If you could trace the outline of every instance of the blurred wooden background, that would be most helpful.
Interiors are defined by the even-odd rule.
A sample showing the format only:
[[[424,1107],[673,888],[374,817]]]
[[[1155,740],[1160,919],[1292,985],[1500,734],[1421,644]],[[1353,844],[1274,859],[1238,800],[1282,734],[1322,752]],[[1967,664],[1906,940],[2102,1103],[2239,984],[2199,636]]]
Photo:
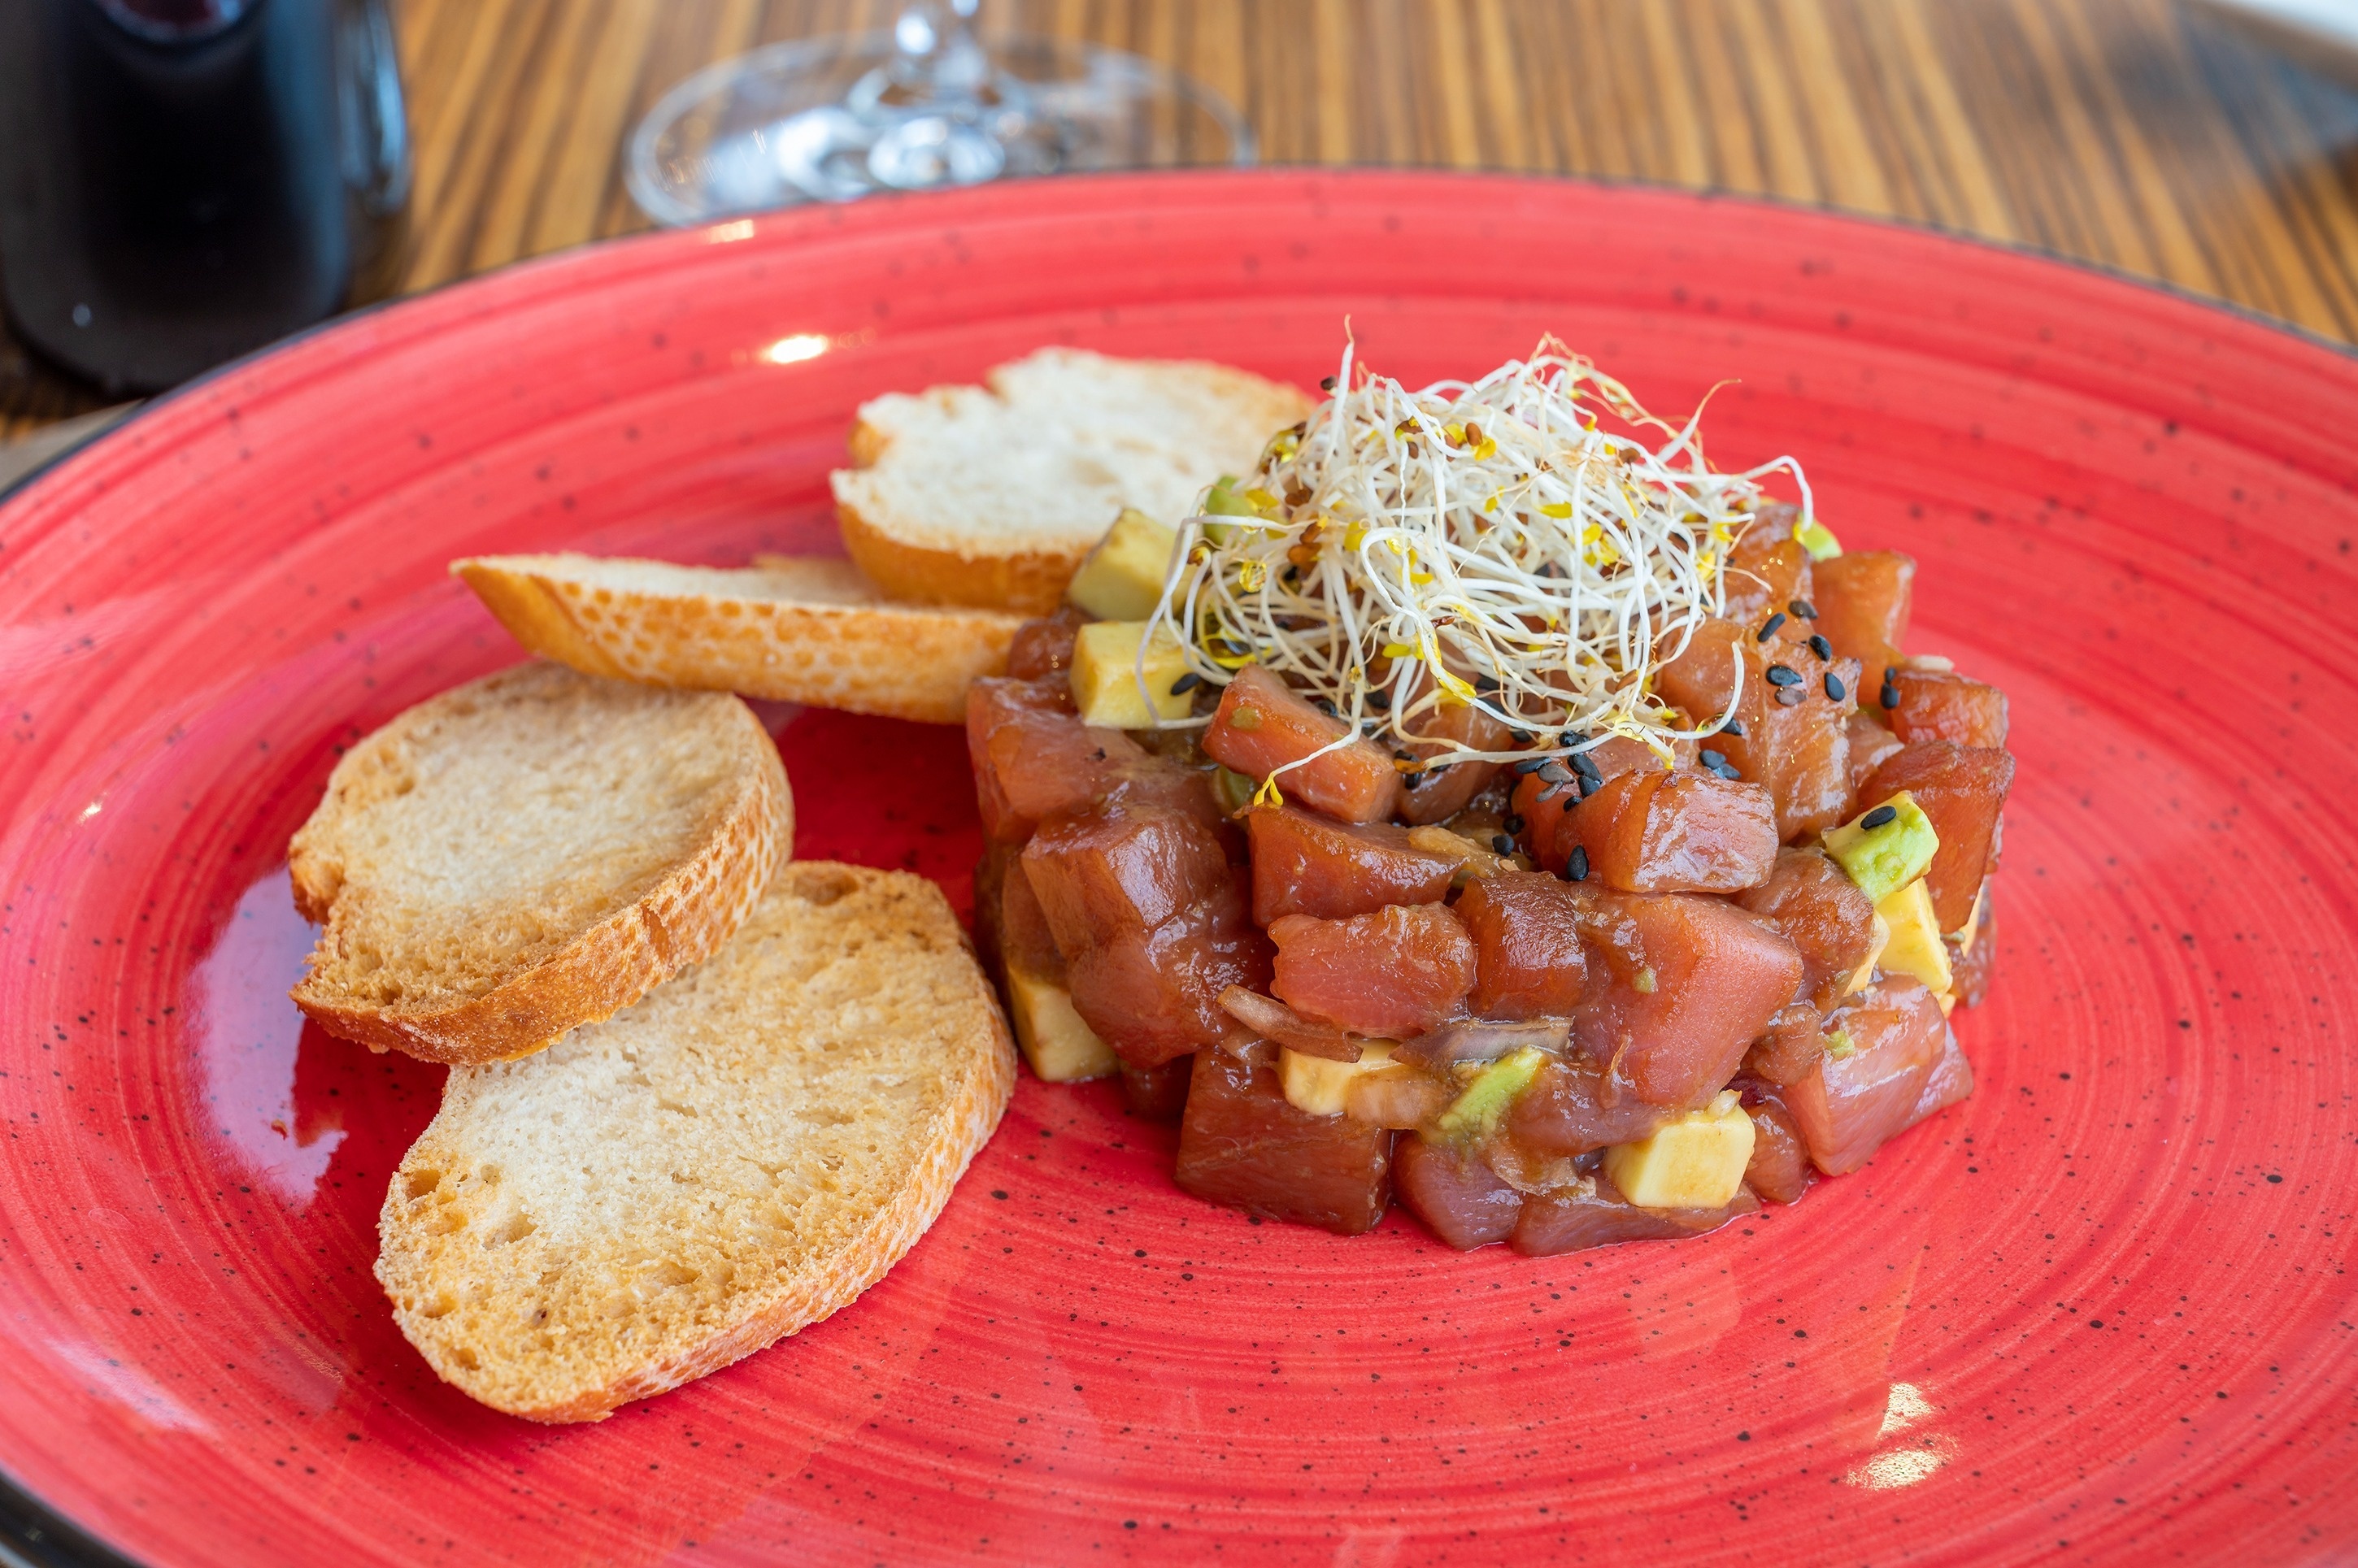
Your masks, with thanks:
[[[2358,341],[2358,97],[2276,60],[2177,0],[984,0],[984,27],[1080,37],[1160,59],[1228,94],[1258,131],[1264,161],[1440,165],[1632,178],[1822,202],[2046,247],[2229,299],[2341,341]],[[621,182],[621,154],[634,123],[663,91],[696,68],[767,41],[882,26],[890,0],[395,0],[417,159],[408,288],[424,288],[538,253],[645,226]],[[82,412],[97,402],[0,339],[0,438]]]

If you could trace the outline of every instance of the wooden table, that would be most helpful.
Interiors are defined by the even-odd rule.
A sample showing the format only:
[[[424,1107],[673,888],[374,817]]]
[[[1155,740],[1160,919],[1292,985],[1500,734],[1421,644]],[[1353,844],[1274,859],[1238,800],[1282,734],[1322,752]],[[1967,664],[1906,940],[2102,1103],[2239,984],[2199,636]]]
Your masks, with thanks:
[[[1639,178],[1826,203],[2048,248],[2234,301],[2341,341],[2358,337],[2358,97],[2276,60],[2173,0],[988,0],[985,26],[1079,37],[1155,57],[1210,83],[1244,110],[1270,162],[1443,165]],[[420,289],[548,250],[646,226],[622,188],[620,158],[632,127],[662,91],[698,67],[767,41],[880,26],[890,0],[397,0],[416,156],[413,249],[404,286]],[[98,402],[0,338],[0,438],[88,410]]]

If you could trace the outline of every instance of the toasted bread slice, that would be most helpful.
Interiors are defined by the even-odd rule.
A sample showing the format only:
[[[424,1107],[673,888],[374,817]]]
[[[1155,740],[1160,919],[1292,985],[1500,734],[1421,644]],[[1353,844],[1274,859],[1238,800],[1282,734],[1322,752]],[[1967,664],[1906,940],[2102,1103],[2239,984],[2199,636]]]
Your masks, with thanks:
[[[588,1421],[719,1368],[836,1312],[878,1281],[925,1232],[1007,1106],[1015,1064],[1008,1031],[949,904],[933,882],[906,873],[806,861],[783,868],[748,924],[720,953],[606,1022],[581,1029],[529,1060],[451,1072],[438,1113],[402,1162],[383,1206],[377,1272],[402,1330],[440,1376],[486,1405],[541,1422]]]
[[[761,556],[751,568],[727,569],[569,554],[469,557],[451,566],[525,647],[586,672],[665,686],[716,690],[926,722],[963,723],[968,684],[975,677],[1003,673],[1010,641],[1023,618],[994,611],[893,603],[847,559]]]
[[[1277,431],[1308,416],[1313,402],[1297,389],[1209,362],[1120,360],[1071,349],[1048,349],[989,372],[987,386],[946,385],[863,404],[850,442],[855,467],[831,476],[843,536],[850,556],[886,592],[903,600],[992,607],[1037,616],[1055,610],[1073,572],[1126,505],[1168,524],[1190,513],[1201,490],[1224,473],[1245,473]]]
[[[442,1063],[480,1064],[537,1051],[573,1027],[610,1016],[671,975],[715,952],[742,923],[793,844],[793,799],[773,742],[735,697],[652,689],[535,662],[474,682],[410,709],[356,745],[332,771],[322,803],[293,838],[288,859],[297,909],[325,928],[293,1000],[333,1034]]]

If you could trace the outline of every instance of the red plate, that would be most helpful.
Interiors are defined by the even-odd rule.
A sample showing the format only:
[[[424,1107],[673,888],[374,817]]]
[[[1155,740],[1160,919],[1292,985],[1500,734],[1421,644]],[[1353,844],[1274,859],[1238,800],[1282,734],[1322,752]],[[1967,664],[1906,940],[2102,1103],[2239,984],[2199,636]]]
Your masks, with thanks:
[[[1938,235],[1719,199],[1494,178],[1274,172],[1050,181],[795,215],[585,250],[346,321],[169,398],[0,506],[0,1471],[101,1541],[153,1563],[1198,1561],[1368,1563],[1556,1559],[2350,1562],[2358,1544],[2358,1292],[2350,1271],[2358,1166],[2358,836],[2351,825],[2358,661],[2358,363],[2311,341],[2148,288]],[[310,936],[290,908],[281,855],[341,745],[416,700],[517,656],[444,565],[470,552],[578,546],[713,562],[832,545],[824,480],[860,398],[957,378],[1047,341],[1224,359],[1307,384],[1333,368],[1347,315],[1367,363],[1413,381],[1487,368],[1555,330],[1667,413],[1725,379],[1707,427],[1724,465],[1796,453],[1844,538],[1920,557],[1917,642],[2011,692],[2017,755],[1994,998],[1959,1019],[1979,1090],[1850,1177],[1707,1239],[1541,1260],[1448,1253],[1400,1216],[1357,1241],[1248,1220],[1174,1191],[1171,1130],[1125,1119],[1109,1089],[1024,1086],[933,1234],[866,1299],[797,1339],[599,1426],[546,1430],[490,1412],[438,1384],[397,1334],[369,1271],[386,1175],[432,1110],[440,1071],[307,1030],[285,997]],[[917,867],[963,896],[978,838],[957,733],[806,713],[782,731],[809,854]]]

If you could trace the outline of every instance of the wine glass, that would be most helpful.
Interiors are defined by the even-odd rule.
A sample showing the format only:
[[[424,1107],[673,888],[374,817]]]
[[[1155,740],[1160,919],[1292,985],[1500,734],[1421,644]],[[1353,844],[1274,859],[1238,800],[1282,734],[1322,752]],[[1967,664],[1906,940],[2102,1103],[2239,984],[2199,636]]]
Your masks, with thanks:
[[[909,0],[889,31],[770,45],[696,73],[665,93],[633,133],[625,179],[637,204],[659,223],[678,227],[806,201],[844,201],[881,190],[919,190],[1055,172],[1184,164],[1254,162],[1254,137],[1232,105],[1203,85],[1135,54],[1027,34],[983,43],[971,25],[979,0]]]

